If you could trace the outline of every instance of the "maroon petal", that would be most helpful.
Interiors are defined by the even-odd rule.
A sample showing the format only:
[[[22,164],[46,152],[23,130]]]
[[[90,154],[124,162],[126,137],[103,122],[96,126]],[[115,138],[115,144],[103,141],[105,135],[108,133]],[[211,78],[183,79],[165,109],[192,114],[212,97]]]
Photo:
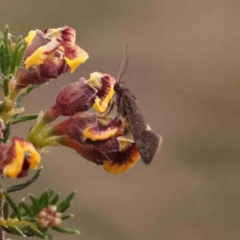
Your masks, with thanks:
[[[72,83],[65,86],[61,92],[58,95],[56,99],[55,106],[61,110],[61,114],[64,116],[70,116],[77,112],[81,112],[86,111],[90,108],[91,108],[94,103],[96,96],[96,94],[97,90],[92,87],[88,84],[87,84],[85,79],[81,78],[79,82]]]
[[[24,59],[25,60],[34,52],[40,47],[45,45],[50,42],[50,39],[45,37],[43,33],[39,30],[36,30],[36,34],[33,39],[31,43],[27,48],[25,52]]]
[[[84,129],[95,124],[98,120],[98,115],[87,112],[80,112],[75,114],[68,119],[58,124],[57,124],[52,128],[51,135],[65,135],[72,139],[82,143],[86,140],[83,134]]]
[[[31,157],[27,154],[25,154],[23,165],[20,173],[18,174],[17,178],[21,178],[27,176],[28,174],[28,172],[30,168],[30,163],[29,158]]]

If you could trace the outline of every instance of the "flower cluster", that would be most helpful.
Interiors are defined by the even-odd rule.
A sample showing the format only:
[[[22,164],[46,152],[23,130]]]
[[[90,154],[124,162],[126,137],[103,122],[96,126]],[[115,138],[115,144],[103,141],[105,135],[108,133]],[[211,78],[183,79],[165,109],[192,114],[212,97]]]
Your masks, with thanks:
[[[62,214],[58,212],[57,211],[57,206],[53,205],[50,205],[45,208],[41,210],[41,211],[38,215],[38,221],[41,226],[42,227],[46,228],[47,227],[52,227],[60,225],[62,221],[61,216],[62,218]]]
[[[89,57],[86,51],[76,44],[76,31],[70,27],[66,26],[56,29],[50,28],[43,31],[39,30],[30,31],[25,40],[21,37],[13,42],[7,28],[0,35],[0,72],[2,76],[0,80],[0,86],[3,91],[4,99],[0,103],[0,205],[5,207],[0,207],[0,228],[8,233],[24,237],[36,236],[42,239],[52,239],[49,229],[68,234],[79,234],[78,230],[63,229],[59,226],[62,222],[72,216],[63,214],[70,206],[75,193],[71,193],[66,199],[58,203],[59,195],[51,190],[44,191],[39,198],[30,195],[30,206],[23,201],[17,204],[8,193],[23,190],[39,178],[42,169],[39,165],[42,157],[46,152],[46,148],[56,146],[63,146],[71,148],[84,158],[104,168],[107,172],[115,174],[123,173],[132,167],[139,160],[140,156],[136,143],[125,136],[129,128],[126,118],[111,115],[107,113],[115,93],[114,88],[116,82],[115,78],[106,73],[93,72],[88,79],[82,78],[78,81],[65,86],[56,97],[54,104],[49,109],[38,114],[21,115],[25,110],[22,104],[23,98],[36,88],[57,78],[64,73],[73,73],[77,67],[86,61]],[[13,124],[36,119],[36,123],[30,130],[26,138],[13,137],[10,142],[9,138]],[[27,176],[30,168],[37,171],[30,180],[10,187],[4,190],[1,182],[2,176],[18,179]],[[54,121],[61,116],[66,118],[60,122]]]
[[[4,91],[5,96],[4,100],[1,104],[0,111],[0,138],[3,143],[7,141],[10,127],[14,123],[23,121],[21,117],[15,118],[25,110],[21,105],[21,99],[37,86],[44,84],[66,72],[72,73],[77,67],[88,59],[88,54],[75,43],[76,39],[76,31],[68,26],[55,29],[47,29],[43,32],[39,30],[31,31],[25,39],[25,43],[20,39],[17,43],[13,43],[9,37],[8,28],[3,36],[2,42],[5,43],[1,53],[7,57],[0,64],[2,73],[6,78],[0,83]],[[40,155],[30,141],[28,142],[22,139],[17,138],[13,138],[12,144],[8,143],[0,145],[0,154],[1,158],[0,167],[0,173],[12,178],[18,178],[26,176],[29,168],[36,169],[40,161]],[[26,121],[32,118],[25,118]]]
[[[108,172],[116,174],[124,172],[133,166],[139,160],[140,156],[135,142],[123,136],[128,128],[128,124],[125,120],[118,117],[114,117],[107,115],[98,114],[106,111],[113,96],[114,92],[113,87],[116,82],[114,78],[107,74],[95,72],[91,74],[88,80],[82,78],[77,82],[66,85],[58,95],[54,104],[51,108],[46,111],[39,117],[38,122],[30,131],[28,138],[34,145],[41,149],[50,146],[62,145],[76,150],[76,152],[86,159],[99,165],[103,165],[105,170]],[[54,124],[54,120],[60,116],[67,116],[68,118],[60,123]],[[96,109],[96,114],[89,111],[92,107]]]
[[[31,156],[35,155],[26,148],[21,148],[19,142],[30,146],[37,151],[43,153],[45,148],[49,146],[57,146],[62,145],[73,149],[84,158],[99,165],[103,165],[105,170],[115,174],[124,172],[130,168],[137,162],[140,157],[136,144],[133,140],[123,137],[128,127],[127,122],[123,119],[104,114],[107,110],[114,95],[114,86],[117,80],[108,74],[97,72],[93,72],[87,80],[83,78],[76,82],[66,85],[57,96],[55,102],[52,107],[44,112],[39,114],[37,123],[32,128],[27,137],[28,142],[21,140],[14,139],[11,147],[3,144],[0,148],[0,154],[2,154],[2,173],[10,177],[21,177],[25,176],[30,165],[34,170],[38,164],[33,164]],[[67,26],[62,28],[31,31],[25,39],[26,45],[26,49],[23,57],[23,61],[16,72],[8,82],[9,90],[5,97],[4,108],[0,116],[4,123],[7,124],[16,116],[25,110],[19,103],[23,96],[27,94],[37,86],[44,84],[66,72],[72,73],[77,67],[88,59],[88,54],[76,44],[76,33],[74,29]],[[53,121],[60,116],[68,117],[64,121],[57,124]],[[40,158],[40,154],[36,161],[39,164]],[[88,111],[95,108],[95,113]]]

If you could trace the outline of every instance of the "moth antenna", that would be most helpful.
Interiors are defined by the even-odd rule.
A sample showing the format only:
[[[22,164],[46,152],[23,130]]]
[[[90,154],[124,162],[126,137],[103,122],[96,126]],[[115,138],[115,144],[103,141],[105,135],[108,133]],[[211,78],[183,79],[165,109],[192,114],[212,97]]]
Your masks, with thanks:
[[[129,59],[127,56],[127,54],[128,44],[127,44],[125,49],[123,58],[120,69],[118,75],[117,79],[117,83],[120,83],[120,81],[127,68],[128,63]]]

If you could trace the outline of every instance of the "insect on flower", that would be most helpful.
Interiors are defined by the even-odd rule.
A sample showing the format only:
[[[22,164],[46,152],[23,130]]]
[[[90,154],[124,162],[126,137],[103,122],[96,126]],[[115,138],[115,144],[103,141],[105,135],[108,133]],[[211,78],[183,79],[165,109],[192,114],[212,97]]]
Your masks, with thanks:
[[[114,86],[114,90],[116,94],[116,100],[111,102],[109,106],[109,111],[106,113],[109,114],[112,110],[115,104],[116,105],[118,114],[123,117],[126,118],[139,151],[142,160],[145,164],[149,164],[160,149],[162,141],[162,137],[157,134],[157,133],[153,131],[147,123],[141,112],[136,99],[129,89],[121,85],[120,81],[127,67],[128,60],[127,55],[127,46],[126,48],[121,66],[118,76],[117,80]]]

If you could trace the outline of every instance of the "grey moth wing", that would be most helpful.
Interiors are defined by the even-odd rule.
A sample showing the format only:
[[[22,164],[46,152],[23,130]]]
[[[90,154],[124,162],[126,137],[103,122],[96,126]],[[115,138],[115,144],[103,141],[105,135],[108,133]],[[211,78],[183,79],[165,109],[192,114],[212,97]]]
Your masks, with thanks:
[[[138,106],[137,100],[136,99],[131,93],[129,89],[124,89],[122,97],[123,105],[125,111],[131,128],[134,139],[138,147],[139,152],[141,156],[142,160],[145,164],[149,164],[160,149],[160,148],[162,141],[162,137],[160,136],[150,128],[142,114]]]

